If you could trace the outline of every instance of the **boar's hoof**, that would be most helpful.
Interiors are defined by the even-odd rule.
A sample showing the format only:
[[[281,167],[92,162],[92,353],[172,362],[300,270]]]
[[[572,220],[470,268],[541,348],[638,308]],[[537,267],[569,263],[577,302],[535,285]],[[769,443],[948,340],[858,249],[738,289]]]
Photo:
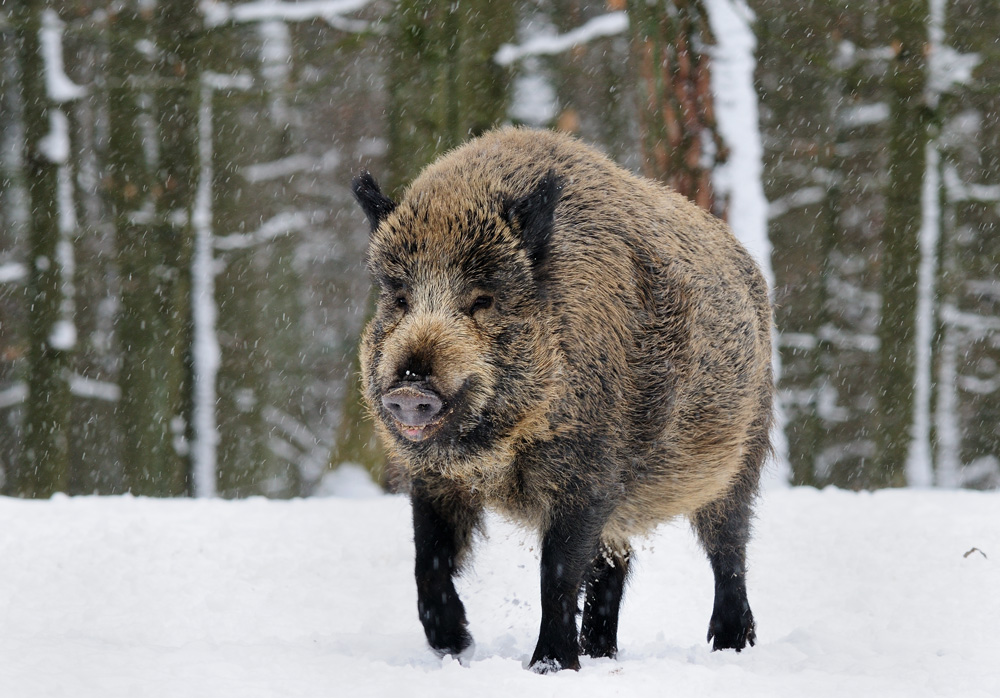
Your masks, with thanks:
[[[707,641],[713,642],[713,651],[725,649],[735,649],[738,653],[745,648],[747,644],[751,646],[755,644],[756,636],[754,619],[749,607],[744,602],[744,609],[740,612],[736,612],[737,609],[716,609],[710,621]]]
[[[566,669],[580,671],[580,664],[578,658],[570,663],[564,664],[558,660],[550,658],[536,660],[529,664],[529,669],[535,673],[544,675],[554,673]]]

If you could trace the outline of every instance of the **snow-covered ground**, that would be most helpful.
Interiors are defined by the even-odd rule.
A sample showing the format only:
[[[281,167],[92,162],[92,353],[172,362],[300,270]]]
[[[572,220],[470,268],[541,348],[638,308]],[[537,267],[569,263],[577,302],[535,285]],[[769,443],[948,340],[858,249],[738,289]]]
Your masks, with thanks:
[[[623,612],[618,660],[583,660],[582,670],[541,677],[525,670],[538,626],[537,548],[531,535],[491,518],[489,539],[481,542],[475,566],[460,585],[478,646],[470,666],[436,658],[426,647],[416,615],[408,503],[403,497],[323,498],[287,502],[58,497],[50,501],[0,500],[0,697],[68,696],[74,698],[317,696],[576,696],[776,696],[841,697],[1000,696],[1000,493],[941,491],[885,491],[872,494],[796,489],[765,492],[751,553],[750,597],[758,623],[758,644],[746,651],[711,653],[704,640],[712,601],[711,572],[685,524],[668,525],[639,547],[636,570]]]

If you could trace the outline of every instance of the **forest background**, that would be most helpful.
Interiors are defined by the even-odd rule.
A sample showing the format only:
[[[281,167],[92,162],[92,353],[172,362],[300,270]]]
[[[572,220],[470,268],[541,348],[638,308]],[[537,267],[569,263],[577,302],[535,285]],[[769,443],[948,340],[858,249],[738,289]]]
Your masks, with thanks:
[[[319,493],[340,463],[360,463],[380,478],[384,463],[356,394],[356,346],[371,294],[363,263],[368,226],[351,199],[349,180],[365,167],[393,194],[439,153],[499,123],[562,129],[597,145],[628,169],[661,179],[731,222],[773,278],[780,405],[776,476],[791,483],[859,489],[901,485],[990,488],[1000,486],[1000,64],[1000,21],[990,0],[769,1],[699,0],[519,1],[262,0],[0,0],[0,494],[43,498],[55,492],[292,497]],[[759,191],[757,208],[739,200]]]

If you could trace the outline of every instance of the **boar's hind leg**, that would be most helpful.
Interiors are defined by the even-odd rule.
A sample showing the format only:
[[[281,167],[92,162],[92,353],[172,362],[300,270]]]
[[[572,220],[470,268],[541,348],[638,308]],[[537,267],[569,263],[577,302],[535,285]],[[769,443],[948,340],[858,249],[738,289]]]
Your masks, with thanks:
[[[440,655],[452,654],[457,657],[471,646],[472,638],[468,631],[465,610],[454,586],[453,579],[470,544],[474,527],[479,522],[480,512],[453,501],[432,500],[415,489],[411,497],[413,512],[414,538],[416,548],[415,573],[418,595],[418,611],[429,645]]]
[[[708,630],[708,641],[714,641],[713,650],[733,648],[739,651],[755,643],[755,626],[746,591],[746,551],[750,530],[753,488],[743,487],[738,483],[728,495],[696,512],[692,519],[697,534],[707,554],[713,570],[715,581],[714,607]]]
[[[578,599],[585,576],[597,554],[601,531],[607,517],[598,506],[590,506],[556,516],[543,537],[541,555],[541,623],[538,641],[529,666],[539,674],[564,669],[579,669],[579,641],[576,622],[579,611]]]
[[[582,653],[592,657],[614,657],[617,653],[617,635],[619,612],[632,553],[629,547],[613,546],[602,542],[601,550],[595,559],[586,586],[586,594],[580,634],[580,648]]]

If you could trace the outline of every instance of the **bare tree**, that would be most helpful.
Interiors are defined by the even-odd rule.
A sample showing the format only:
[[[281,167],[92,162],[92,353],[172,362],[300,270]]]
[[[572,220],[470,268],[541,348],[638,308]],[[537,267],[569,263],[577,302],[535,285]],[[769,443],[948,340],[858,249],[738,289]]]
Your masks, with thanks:
[[[20,66],[20,88],[24,134],[22,157],[28,200],[28,302],[29,306],[27,402],[25,410],[23,451],[17,463],[8,474],[7,491],[20,496],[47,496],[67,489],[70,475],[68,437],[70,412],[69,357],[76,344],[75,327],[65,313],[67,297],[67,255],[59,247],[69,244],[60,227],[70,213],[65,197],[60,201],[60,169],[69,158],[69,120],[58,104],[73,97],[62,70],[60,19],[44,2],[31,0],[16,4],[12,16]]]

